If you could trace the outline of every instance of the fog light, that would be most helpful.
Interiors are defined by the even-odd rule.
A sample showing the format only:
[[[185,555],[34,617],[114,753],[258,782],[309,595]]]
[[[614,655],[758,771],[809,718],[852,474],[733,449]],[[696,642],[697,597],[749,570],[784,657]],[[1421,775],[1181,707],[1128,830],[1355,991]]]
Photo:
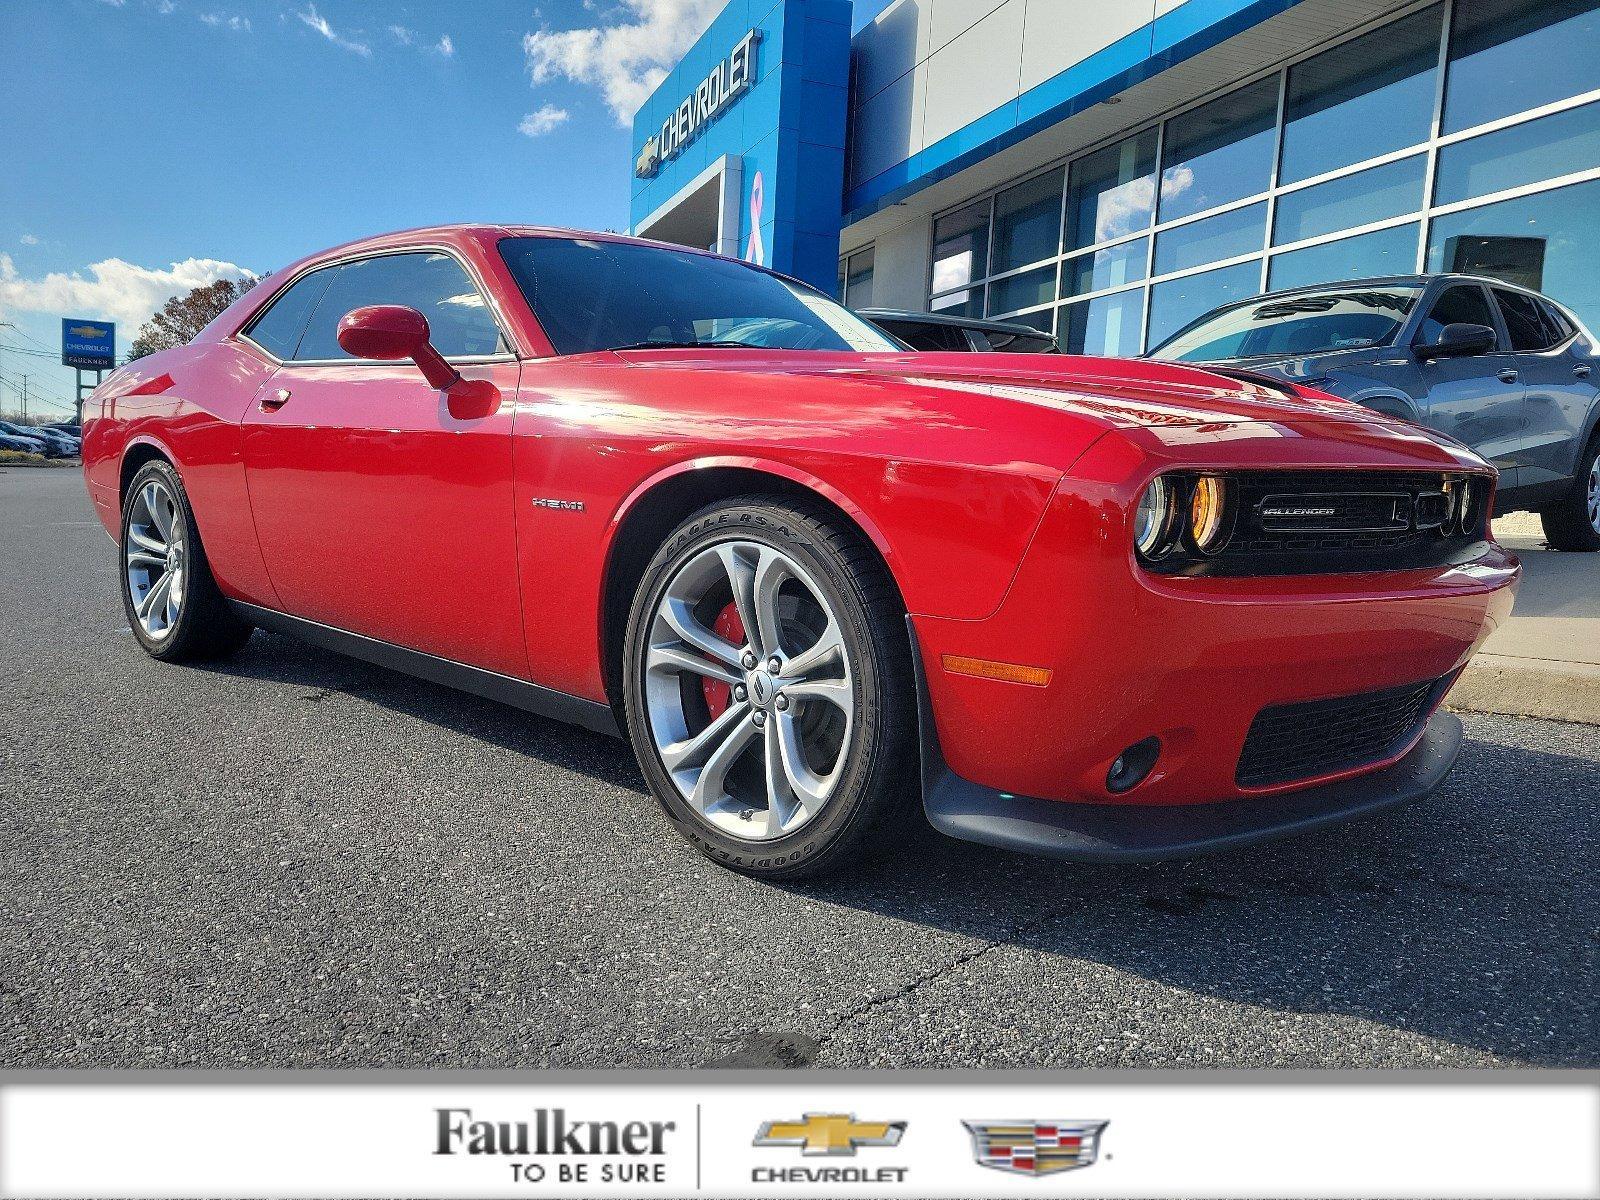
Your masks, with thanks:
[[[1152,736],[1130,746],[1120,754],[1112,764],[1107,776],[1106,785],[1109,791],[1114,794],[1127,792],[1145,780],[1155,765],[1161,750],[1160,738]]]

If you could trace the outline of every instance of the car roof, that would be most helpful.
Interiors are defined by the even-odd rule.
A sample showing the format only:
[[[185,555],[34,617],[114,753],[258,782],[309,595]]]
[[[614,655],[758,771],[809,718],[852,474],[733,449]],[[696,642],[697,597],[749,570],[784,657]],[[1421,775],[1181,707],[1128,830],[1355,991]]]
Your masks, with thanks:
[[[1336,290],[1402,286],[1425,287],[1435,281],[1470,283],[1504,288],[1543,297],[1542,293],[1500,279],[1460,272],[1442,272],[1402,275],[1379,276],[1327,282],[1266,292],[1250,299],[1257,300]]]
[[[1017,336],[1030,336],[1047,339],[1051,338],[1050,334],[1033,326],[1022,323],[909,310],[898,310],[878,308],[865,308],[852,311],[871,320],[895,320],[1006,333]]]

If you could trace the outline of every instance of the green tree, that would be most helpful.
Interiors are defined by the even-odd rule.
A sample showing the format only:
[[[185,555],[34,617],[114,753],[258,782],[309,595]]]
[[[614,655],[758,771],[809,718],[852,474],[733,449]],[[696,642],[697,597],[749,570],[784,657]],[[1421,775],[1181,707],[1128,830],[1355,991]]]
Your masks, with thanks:
[[[230,305],[259,282],[258,277],[246,275],[239,280],[223,279],[169,299],[153,317],[141,327],[130,348],[128,356],[129,361],[163,350],[186,344]]]

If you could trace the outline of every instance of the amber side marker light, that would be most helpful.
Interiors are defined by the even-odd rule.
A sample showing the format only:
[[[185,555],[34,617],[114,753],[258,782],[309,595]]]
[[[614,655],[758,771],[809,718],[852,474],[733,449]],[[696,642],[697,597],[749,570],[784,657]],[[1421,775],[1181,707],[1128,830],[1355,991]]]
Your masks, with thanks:
[[[944,669],[950,673],[1039,687],[1047,686],[1052,676],[1050,669],[1020,665],[955,655],[945,654],[941,657]]]

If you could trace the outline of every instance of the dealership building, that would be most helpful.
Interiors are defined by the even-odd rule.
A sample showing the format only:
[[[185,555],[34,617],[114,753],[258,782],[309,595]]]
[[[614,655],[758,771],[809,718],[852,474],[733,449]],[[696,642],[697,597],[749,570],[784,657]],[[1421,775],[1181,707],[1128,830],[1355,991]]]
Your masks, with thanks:
[[[948,0],[897,0],[852,37],[850,0],[732,0],[636,115],[631,223],[635,233],[760,261],[837,293],[850,304],[1005,318],[1053,331],[1065,349],[1100,354],[1138,354],[1212,307],[1265,290],[1384,274],[1458,270],[1502,277],[1548,293],[1600,330],[1600,0]]]

